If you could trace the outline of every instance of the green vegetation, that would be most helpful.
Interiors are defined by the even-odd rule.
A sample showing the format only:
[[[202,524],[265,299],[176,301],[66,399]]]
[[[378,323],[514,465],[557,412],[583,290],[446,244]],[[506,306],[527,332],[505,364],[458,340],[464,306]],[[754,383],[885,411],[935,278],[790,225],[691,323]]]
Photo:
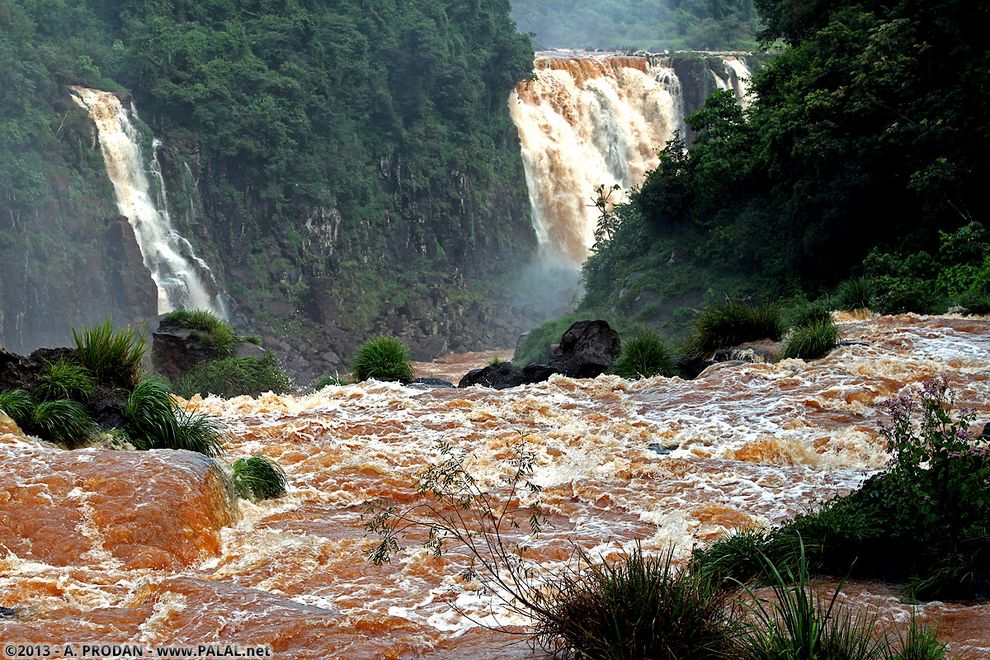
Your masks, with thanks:
[[[648,263],[667,280],[682,279],[699,296],[732,292],[736,282],[745,281],[753,297],[766,300],[831,291],[842,281],[866,276],[875,290],[857,280],[843,288],[839,307],[868,306],[879,311],[942,311],[964,298],[978,308],[989,292],[985,266],[990,249],[980,226],[990,209],[983,187],[990,174],[990,109],[980,92],[990,60],[981,36],[990,25],[990,8],[959,0],[872,2],[857,0],[799,3],[783,0],[755,0],[764,22],[763,39],[787,44],[752,79],[754,98],[745,111],[728,91],[710,96],[704,108],[687,120],[698,134],[689,152],[679,140],[662,148],[659,164],[628,201],[604,216],[600,239],[583,270],[587,293],[581,307],[624,312],[623,290]],[[657,304],[667,305],[677,294],[665,291]]]
[[[893,458],[887,470],[868,479],[858,491],[825,502],[817,512],[801,515],[778,528],[764,532],[744,532],[696,553],[695,561],[707,571],[745,581],[766,573],[755,558],[764,555],[777,566],[793,569],[799,548],[806,548],[811,570],[839,576],[849,575],[907,581],[912,595],[921,598],[971,597],[990,588],[990,574],[983,559],[990,550],[990,492],[985,485],[990,469],[986,447],[989,442],[968,430],[973,414],[951,415],[952,398],[942,380],[926,382],[914,395],[903,394],[887,403],[884,409],[892,421],[881,430]]]
[[[97,432],[97,427],[86,411],[78,402],[69,400],[57,400],[39,403],[33,409],[29,425],[24,430],[43,439],[57,443],[71,449],[82,444]]]
[[[35,405],[31,395],[26,391],[22,389],[11,390],[0,392],[0,409],[12,419],[23,431],[30,424],[31,418]]]
[[[138,384],[130,395],[123,413],[125,430],[135,446],[141,449],[182,449],[197,452],[213,457],[222,455],[225,434],[222,426],[216,418],[186,411],[177,404],[166,385],[157,380],[145,380]]]
[[[244,395],[256,396],[269,391],[279,394],[287,392],[291,389],[291,379],[280,365],[273,353],[267,351],[262,358],[243,357],[239,358],[227,358],[201,364],[185,375],[175,385],[175,393],[185,398],[190,398],[198,394],[202,396],[213,395],[225,398]]]
[[[686,348],[688,354],[700,356],[724,348],[732,347],[748,341],[763,339],[780,340],[784,329],[780,310],[772,306],[753,306],[730,302],[709,307],[701,312],[695,321],[694,329]]]
[[[287,477],[282,468],[273,460],[261,455],[256,455],[236,460],[233,464],[233,481],[235,489],[240,497],[257,501],[276,498],[286,493]]]
[[[95,391],[95,384],[88,370],[84,367],[75,362],[61,358],[53,363],[46,363],[47,369],[35,389],[36,394],[44,400],[52,401],[62,399],[70,399],[82,402],[88,401]]]
[[[88,370],[96,380],[130,389],[138,383],[148,350],[145,337],[133,328],[115,330],[108,318],[101,325],[79,331],[74,328],[72,332],[76,345],[76,357],[82,366]]]
[[[787,308],[784,315],[787,325],[791,327],[800,327],[810,325],[817,323],[827,323],[832,321],[832,304],[830,299],[824,299],[813,302],[800,302]]]
[[[622,342],[622,353],[610,369],[611,373],[630,379],[648,378],[659,375],[670,377],[676,374],[677,370],[671,355],[663,339],[657,334],[653,332],[646,332]]]
[[[806,360],[818,359],[825,356],[837,345],[839,334],[838,328],[830,317],[827,321],[815,321],[797,328],[789,335],[782,357],[787,358],[798,358]]]
[[[350,384],[346,378],[337,374],[325,375],[320,378],[315,385],[314,389],[319,390],[331,386],[342,386]]]
[[[858,277],[843,282],[836,291],[835,299],[839,309],[849,311],[872,308],[877,294],[876,286],[870,278],[864,277]]]
[[[639,324],[626,322],[620,317],[600,315],[591,310],[586,312],[568,314],[546,322],[529,331],[513,357],[513,361],[520,364],[539,363],[546,363],[551,345],[558,343],[564,332],[575,322],[590,319],[600,319],[605,320],[621,335],[646,333],[646,328]]]
[[[206,334],[199,335],[201,341],[206,345],[215,348],[222,357],[231,357],[235,352],[238,340],[238,335],[230,324],[220,319],[210,311],[204,310],[177,310],[164,315],[163,320],[179,327],[200,331]]]
[[[358,350],[352,365],[352,373],[358,381],[373,379],[386,381],[395,380],[405,383],[413,379],[413,372],[408,351],[401,341],[394,337],[380,336],[365,342]]]
[[[539,48],[612,48],[681,50],[754,49],[756,45],[757,16],[751,0],[665,0],[654,2],[639,0],[512,0],[512,15],[521,31],[534,33]]]

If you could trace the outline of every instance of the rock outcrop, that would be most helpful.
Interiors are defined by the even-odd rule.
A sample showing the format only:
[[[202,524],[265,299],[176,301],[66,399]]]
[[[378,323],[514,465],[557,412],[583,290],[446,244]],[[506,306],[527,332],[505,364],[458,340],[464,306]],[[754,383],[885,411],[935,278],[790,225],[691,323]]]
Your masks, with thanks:
[[[618,333],[602,320],[576,322],[563,334],[559,343],[551,347],[548,363],[549,367],[559,373],[575,378],[593,378],[605,372],[619,356],[621,352],[621,342]]]

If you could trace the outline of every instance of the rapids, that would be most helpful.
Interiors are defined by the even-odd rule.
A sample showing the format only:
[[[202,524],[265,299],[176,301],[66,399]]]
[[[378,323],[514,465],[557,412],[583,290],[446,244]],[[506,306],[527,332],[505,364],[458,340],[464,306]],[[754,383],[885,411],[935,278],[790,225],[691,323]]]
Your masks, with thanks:
[[[678,556],[737,527],[776,523],[830,496],[853,488],[886,461],[874,405],[914,382],[942,373],[958,395],[957,403],[990,417],[990,320],[906,315],[873,319],[839,318],[844,344],[823,361],[723,366],[694,381],[658,378],[631,383],[609,375],[586,381],[557,377],[546,383],[499,392],[483,389],[418,391],[375,382],[300,395],[195,399],[184,404],[222,417],[233,430],[226,460],[261,452],[285,467],[292,483],[287,497],[259,504],[241,501],[235,510],[217,474],[198,457],[180,452],[61,451],[24,436],[0,415],[0,606],[19,609],[15,618],[0,618],[0,638],[14,642],[209,643],[269,644],[278,658],[383,657],[526,657],[528,646],[477,625],[449,607],[451,601],[472,618],[524,624],[493,605],[492,597],[461,577],[462,557],[455,553],[438,560],[411,539],[390,565],[377,567],[366,561],[376,539],[365,535],[362,518],[368,502],[381,497],[407,504],[414,501],[418,475],[438,457],[436,443],[442,440],[466,454],[470,472],[496,495],[505,481],[510,447],[521,439],[537,457],[535,479],[554,525],[542,535],[525,539],[544,568],[560,567],[574,544],[603,556],[641,540],[644,549],[657,552],[673,544]],[[990,657],[990,606],[933,602],[918,607],[925,617],[941,618],[942,637],[974,657]],[[850,600],[869,602],[894,621],[905,622],[910,610],[887,585],[860,583],[848,587]]]

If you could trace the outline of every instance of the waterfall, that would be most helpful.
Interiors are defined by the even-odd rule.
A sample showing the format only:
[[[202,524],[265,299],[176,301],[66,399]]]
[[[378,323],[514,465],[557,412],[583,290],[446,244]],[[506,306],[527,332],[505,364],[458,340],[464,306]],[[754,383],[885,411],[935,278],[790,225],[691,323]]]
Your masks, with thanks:
[[[154,140],[149,171],[145,170],[145,162],[140,145],[140,133],[119,98],[112,93],[80,87],[73,87],[73,101],[88,111],[96,126],[108,176],[112,183],[119,212],[127,217],[133,229],[144,263],[157,287],[159,313],[180,309],[207,309],[225,318],[226,311],[213,275],[207,264],[196,255],[190,242],[173,228],[167,207],[164,181],[157,157],[158,140]],[[157,184],[155,194],[149,181],[149,173]],[[157,205],[153,198],[157,194]]]
[[[521,82],[510,96],[510,112],[519,134],[534,223],[544,257],[578,266],[587,256],[593,244],[598,212],[593,203],[594,190],[600,185],[621,187],[610,199],[615,202],[624,200],[626,191],[643,181],[647,172],[658,165],[657,151],[684,125],[679,79],[661,58],[610,56],[581,57],[546,55],[536,60],[535,79]]]
[[[712,76],[718,89],[731,90],[740,100],[740,104],[745,108],[749,106],[752,100],[752,96],[749,89],[749,81],[752,75],[751,71],[744,61],[734,56],[727,56],[722,59],[723,74],[719,75],[712,71]]]

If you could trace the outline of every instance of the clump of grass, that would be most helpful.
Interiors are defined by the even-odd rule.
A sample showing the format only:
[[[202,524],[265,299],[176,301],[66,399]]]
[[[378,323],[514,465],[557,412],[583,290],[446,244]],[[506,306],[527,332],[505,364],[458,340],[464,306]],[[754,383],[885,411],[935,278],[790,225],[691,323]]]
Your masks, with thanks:
[[[148,349],[145,336],[133,328],[115,330],[109,319],[97,326],[80,331],[72,330],[76,346],[76,356],[82,366],[86,368],[99,382],[131,388],[137,384]]]
[[[497,355],[493,357],[488,361],[488,366],[495,366],[509,362],[509,361]]]
[[[28,427],[29,432],[42,438],[62,445],[70,449],[82,444],[97,432],[98,428],[96,424],[89,416],[86,411],[78,402],[69,400],[57,400],[39,403],[33,409]]]
[[[344,377],[337,374],[325,375],[318,380],[315,386],[315,390],[320,390],[326,387],[335,386],[341,386],[348,385],[349,381]]]
[[[824,323],[832,320],[832,311],[833,306],[830,299],[823,299],[813,302],[805,302],[797,305],[789,309],[786,315],[787,324],[791,327],[800,327],[820,322]]]
[[[814,321],[806,325],[797,328],[789,337],[783,353],[783,358],[799,358],[807,360],[817,359],[826,356],[837,344],[839,336],[838,328],[830,318],[826,321]]]
[[[83,402],[88,401],[92,396],[95,389],[95,384],[89,370],[75,362],[61,358],[53,363],[45,362],[46,370],[35,389],[35,393],[43,399],[50,400],[70,399]]]
[[[899,648],[894,656],[895,660],[944,660],[947,656],[948,649],[947,644],[939,641],[937,628],[929,628],[923,625],[915,613],[911,619],[910,626],[906,635],[898,630],[897,636]]]
[[[734,620],[729,592],[718,587],[712,582],[673,567],[672,550],[660,556],[645,556],[638,547],[616,562],[591,564],[585,571],[564,573],[551,582],[536,614],[536,636],[545,649],[573,653],[590,658],[734,658],[741,628]]]
[[[847,280],[840,285],[835,295],[835,299],[839,308],[846,311],[861,309],[867,309],[871,307],[876,297],[876,286],[870,278],[860,277]]]
[[[286,493],[287,478],[283,469],[274,461],[264,456],[255,455],[245,458],[238,459],[232,466],[234,487],[239,496],[256,501],[276,498]]]
[[[352,366],[352,373],[358,381],[373,379],[385,381],[397,381],[405,383],[411,381],[413,377],[413,372],[408,351],[401,341],[395,337],[381,336],[365,342],[358,350]]]
[[[891,657],[890,641],[885,634],[878,634],[877,616],[853,611],[837,602],[843,583],[838,586],[829,598],[822,597],[812,586],[808,565],[802,550],[796,572],[787,567],[782,570],[767,561],[767,572],[770,576],[774,598],[769,601],[754,598],[754,602],[750,607],[755,619],[746,636],[747,657],[756,660],[778,660],[782,658],[832,658],[838,660],[871,660]]]
[[[273,353],[267,351],[262,358],[245,357],[224,359],[202,363],[178,380],[175,386],[175,392],[186,399],[198,394],[205,396],[210,394],[225,398],[243,395],[253,396],[270,391],[279,394],[287,392],[291,389],[291,380],[288,374],[282,369]]]
[[[6,414],[23,430],[30,424],[35,405],[31,395],[26,391],[22,389],[16,389],[0,392],[0,409]]]
[[[203,343],[216,349],[221,357],[229,357],[233,355],[236,349],[238,338],[237,334],[230,324],[222,320],[208,310],[177,310],[164,315],[163,320],[177,326],[202,332],[200,339]]]
[[[124,429],[137,448],[144,449],[166,448],[171,449],[183,449],[216,457],[223,453],[224,431],[220,421],[211,416],[189,412],[179,407],[165,384],[155,380],[144,380],[136,387],[129,397],[123,413],[125,422]]]
[[[763,339],[779,340],[783,333],[784,327],[779,309],[772,306],[752,306],[731,302],[706,308],[696,319],[692,335],[685,348],[690,355],[701,356],[719,349],[732,347],[748,341]]]
[[[624,378],[630,379],[647,378],[659,375],[670,377],[676,374],[676,367],[663,339],[656,332],[646,332],[622,343],[622,351],[620,356],[611,367],[611,372]]]

